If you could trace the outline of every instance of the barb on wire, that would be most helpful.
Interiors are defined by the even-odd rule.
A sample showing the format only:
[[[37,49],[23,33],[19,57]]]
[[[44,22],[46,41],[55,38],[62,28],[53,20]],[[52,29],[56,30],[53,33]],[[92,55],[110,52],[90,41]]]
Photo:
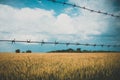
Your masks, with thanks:
[[[15,38],[13,41],[12,39],[12,44],[16,43],[15,42]]]
[[[58,41],[52,42],[48,42],[47,40],[47,42],[43,40],[41,41],[36,41],[28,40],[26,41],[22,40],[18,40],[12,39],[14,40],[0,40],[0,42],[11,42],[12,44],[17,42],[28,43],[40,43],[41,45],[41,46],[45,44],[50,44],[59,45],[57,44],[62,45],[66,45],[67,46],[71,45],[80,46],[78,45],[85,46],[90,46],[97,47],[95,46],[108,47],[120,47],[120,43],[119,45],[105,44],[89,44],[91,43],[87,44],[89,43],[85,44],[82,44],[77,42],[77,43],[66,42],[62,43],[64,42],[56,42]]]
[[[55,41],[55,45],[59,44],[60,43]]]
[[[79,8],[92,12],[99,13],[97,14],[102,14],[114,17],[119,18],[120,18],[120,15],[116,15],[109,13],[98,10],[88,9],[90,8],[80,6],[75,4],[65,2],[61,1],[53,0],[46,0],[54,3],[56,3],[66,5]]]
[[[27,40],[27,43],[30,43],[31,41],[32,40]]]

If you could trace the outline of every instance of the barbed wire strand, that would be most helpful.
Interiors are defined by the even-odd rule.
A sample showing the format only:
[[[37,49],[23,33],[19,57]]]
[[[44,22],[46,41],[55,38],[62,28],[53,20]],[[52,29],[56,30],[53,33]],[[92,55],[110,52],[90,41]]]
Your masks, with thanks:
[[[105,12],[98,10],[88,9],[90,8],[80,6],[75,4],[65,2],[61,1],[53,0],[46,0],[54,3],[63,4],[61,5],[66,5],[79,8],[92,12],[100,14],[102,14],[114,17],[119,18],[120,18],[120,15],[110,14],[112,13]]]
[[[45,44],[49,44],[60,45],[67,45],[65,46],[73,45],[80,46],[78,45],[87,46],[92,46],[97,47],[95,46],[108,47],[120,47],[120,44],[116,45],[108,44],[87,44],[89,43],[85,44],[76,42],[77,43],[67,42],[60,42],[56,41],[52,42],[48,42],[43,40],[42,41],[38,41],[26,40],[27,41],[23,40],[18,40],[12,39],[14,40],[0,40],[0,42],[12,42],[10,43],[15,44],[17,42],[30,43],[40,43],[41,45],[41,46]]]

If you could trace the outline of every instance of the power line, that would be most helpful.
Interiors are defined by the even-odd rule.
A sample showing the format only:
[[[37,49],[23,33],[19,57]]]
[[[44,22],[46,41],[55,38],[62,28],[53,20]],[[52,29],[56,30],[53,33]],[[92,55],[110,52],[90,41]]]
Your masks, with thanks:
[[[81,6],[74,4],[61,1],[53,0],[46,0],[54,3],[63,4],[61,5],[66,5],[79,8],[92,12],[100,14],[102,14],[114,17],[119,18],[120,18],[120,15],[110,14],[112,13],[105,12],[98,10],[89,9],[89,8]]]
[[[120,44],[118,45],[104,44],[86,44],[80,43],[76,42],[78,43],[66,42],[57,42],[59,41],[50,42],[42,40],[43,41],[38,41],[26,40],[27,41],[23,40],[18,40],[12,39],[14,40],[0,40],[0,42],[11,42],[13,44],[17,43],[16,42],[29,43],[40,43],[41,45],[41,46],[45,44],[49,44],[60,45],[66,45],[67,46],[71,45],[80,46],[78,45],[87,46],[92,46],[97,47],[95,46],[108,47],[120,47]]]

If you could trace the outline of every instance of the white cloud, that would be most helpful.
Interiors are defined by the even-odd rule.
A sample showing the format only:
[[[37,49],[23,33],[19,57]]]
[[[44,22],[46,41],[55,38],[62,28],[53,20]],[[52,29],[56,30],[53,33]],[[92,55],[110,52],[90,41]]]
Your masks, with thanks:
[[[55,31],[55,33],[62,34],[71,34],[76,33],[76,31],[72,23],[73,21],[73,19],[69,16],[66,14],[60,14],[57,18],[54,25],[56,28],[57,29],[60,31]]]
[[[26,39],[39,40],[48,40],[53,38],[54,37],[55,39],[54,35],[61,34],[64,34],[60,38],[58,35],[56,38],[59,40],[71,40],[69,41],[76,39],[73,37],[68,37],[64,36],[65,33],[66,34],[71,34],[82,35],[82,38],[80,35],[80,38],[86,40],[84,39],[89,39],[87,35],[92,34],[96,34],[98,35],[105,31],[106,22],[100,20],[104,20],[103,19],[102,17],[101,19],[99,15],[95,15],[91,13],[89,15],[85,15],[89,13],[87,13],[83,15],[74,16],[72,17],[67,14],[63,13],[57,16],[55,16],[55,12],[52,10],[50,11],[38,8],[33,9],[29,8],[24,8],[20,9],[14,8],[10,6],[4,5],[0,5],[0,33],[0,37],[3,39],[14,39],[14,38],[26,40]],[[7,34],[1,33],[2,31],[9,32],[11,33],[9,34]],[[49,34],[43,34],[40,32],[45,32]]]

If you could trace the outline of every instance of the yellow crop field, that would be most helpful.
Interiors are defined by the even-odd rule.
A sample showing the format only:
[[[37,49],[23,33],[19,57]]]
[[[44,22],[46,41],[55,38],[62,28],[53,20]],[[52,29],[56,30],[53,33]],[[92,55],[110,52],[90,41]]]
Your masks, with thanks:
[[[27,54],[23,53],[17,54],[4,53],[3,55],[1,52],[0,57],[0,80],[120,80],[120,54],[118,53],[49,53]]]

